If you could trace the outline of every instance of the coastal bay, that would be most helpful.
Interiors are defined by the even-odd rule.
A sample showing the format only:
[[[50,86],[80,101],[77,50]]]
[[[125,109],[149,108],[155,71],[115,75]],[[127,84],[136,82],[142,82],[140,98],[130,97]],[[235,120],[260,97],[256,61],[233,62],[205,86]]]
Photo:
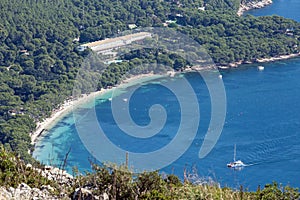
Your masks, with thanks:
[[[296,167],[299,161],[297,131],[298,123],[294,120],[299,117],[297,112],[293,112],[298,107],[296,103],[300,97],[295,95],[299,87],[297,80],[299,69],[299,57],[291,60],[263,64],[265,70],[261,72],[256,69],[257,65],[244,65],[236,69],[226,70],[222,72],[228,100],[228,112],[225,125],[221,137],[213,151],[205,159],[198,159],[197,155],[207,128],[210,110],[209,95],[205,89],[205,85],[197,74],[188,73],[184,76],[191,82],[198,96],[202,117],[199,131],[192,145],[184,155],[174,163],[161,171],[168,173],[172,172],[181,177],[186,166],[190,171],[193,166],[197,167],[199,175],[205,177],[213,177],[224,186],[236,187],[241,184],[254,191],[258,185],[262,185],[275,179],[279,182],[285,184],[289,183],[293,186],[300,185],[295,178],[299,172]],[[68,116],[50,130],[49,135],[38,142],[34,156],[45,163],[49,163],[49,156],[61,159],[68,148],[72,147],[68,168],[69,172],[74,164],[81,170],[89,170],[89,162],[85,158],[93,156],[86,150],[81,148],[82,145],[71,122],[72,116]],[[172,123],[168,125],[163,135],[158,136],[148,143],[136,141],[124,136],[116,127],[109,110],[111,104],[103,102],[96,105],[97,113],[100,125],[106,130],[111,141],[130,151],[145,151],[157,149],[171,140],[176,127],[173,123],[179,120],[177,112],[170,113]],[[178,109],[174,102],[171,107],[170,102],[177,101],[171,94],[165,93],[157,84],[161,81],[172,81],[176,85],[176,80],[180,77],[173,79],[165,78],[143,86],[132,100],[134,106],[131,111],[137,124],[147,124],[147,110],[140,109],[141,103],[148,105],[154,97],[164,106],[169,105],[170,111]],[[237,157],[242,158],[245,163],[251,165],[240,171],[232,171],[226,167],[226,163],[232,160],[234,144],[237,144]],[[282,166],[281,159],[288,163],[286,168]],[[284,110],[289,105],[293,105],[293,109]],[[70,144],[62,148],[61,144],[68,142]]]
[[[207,199],[299,199],[300,173],[299,123],[300,29],[299,0],[184,0],[168,1],[154,0],[100,1],[96,0],[80,1],[75,0],[43,1],[27,0],[23,1],[1,1],[0,44],[0,199],[157,199],[192,199],[196,197]],[[164,44],[159,45],[161,37]]]
[[[53,110],[51,115],[50,117],[45,119],[41,122],[39,122],[38,121],[36,130],[32,133],[30,135],[32,144],[35,145],[38,140],[46,134],[48,130],[52,128],[60,120],[67,115],[73,112],[73,110],[84,104],[93,104],[95,100],[95,99],[100,98],[100,97],[108,100],[112,94],[114,90],[119,86],[117,85],[113,87],[108,89],[101,89],[100,91],[96,91],[89,94],[83,94],[79,97],[75,99],[72,99],[66,100],[66,102],[61,105],[59,109],[55,110]],[[124,80],[119,84],[123,87],[128,87],[132,85],[136,84],[140,82],[146,82],[150,80],[153,80],[166,76],[173,72],[169,72],[164,75],[158,74],[154,74],[150,73],[148,74],[141,74],[129,77],[130,78],[124,78]]]
[[[264,59],[259,61],[264,62],[271,62],[262,64],[266,69],[262,72],[257,71],[257,64],[242,65],[237,69],[233,69],[222,71],[223,79],[225,84],[228,97],[228,109],[229,111],[224,129],[220,140],[212,153],[204,160],[198,160],[196,154],[203,138],[203,132],[205,132],[205,124],[192,146],[184,156],[170,166],[161,170],[167,173],[172,172],[181,177],[183,173],[183,166],[193,167],[193,165],[197,166],[199,174],[204,177],[213,177],[224,186],[230,186],[234,188],[241,184],[254,191],[258,185],[263,185],[274,180],[284,184],[289,184],[296,187],[300,185],[296,177],[299,177],[299,171],[297,167],[299,164],[299,148],[298,131],[299,125],[297,121],[299,117],[297,112],[293,111],[298,110],[297,103],[299,100],[298,92],[299,86],[297,79],[299,75],[299,58],[295,58],[288,60],[279,60],[288,58],[286,55],[277,59]],[[39,158],[47,163],[49,153],[54,152],[58,155],[63,154],[66,149],[60,149],[59,144],[64,140],[62,135],[58,136],[57,132],[63,123],[50,130],[50,135],[40,141],[39,145],[47,145],[51,148],[44,148],[44,152],[38,147],[35,156],[44,155]],[[233,146],[236,142],[237,146],[237,156],[243,159],[245,163],[252,165],[239,172],[227,169],[225,165],[228,161],[232,160]],[[76,161],[77,154],[81,152],[81,157],[87,157],[92,156],[86,150],[82,150],[71,155],[69,166],[70,171],[72,163],[78,165],[80,169],[84,170],[89,169],[89,164],[87,160]],[[99,104],[99,115],[101,115],[101,111],[106,110],[108,104]],[[203,111],[208,113],[209,102],[204,101],[204,106]],[[199,84],[199,76],[198,78],[191,75],[191,79]],[[116,143],[121,138],[111,135],[111,136]],[[153,85],[143,89],[147,90],[154,90]],[[72,146],[82,145],[76,141]],[[208,94],[201,96],[202,102]],[[67,137],[77,137],[73,133]],[[138,146],[130,150],[136,150],[142,146]],[[162,92],[155,93],[159,96]],[[161,101],[166,97],[161,96]],[[104,118],[109,116],[105,115]]]

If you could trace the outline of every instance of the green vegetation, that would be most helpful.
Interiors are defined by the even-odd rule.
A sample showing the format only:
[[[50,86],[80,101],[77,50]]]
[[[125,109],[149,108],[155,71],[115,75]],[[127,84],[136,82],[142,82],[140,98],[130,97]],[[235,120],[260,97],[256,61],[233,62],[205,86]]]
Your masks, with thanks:
[[[223,65],[228,65],[228,63],[240,62],[254,62],[260,58],[267,58],[279,55],[284,55],[299,52],[299,24],[278,16],[256,18],[252,16],[248,16],[241,18],[233,15],[229,13],[225,13],[221,15],[215,12],[208,11],[209,15],[192,14],[188,15],[193,17],[189,19],[182,19],[181,23],[196,27],[192,29],[187,26],[179,27],[178,29],[193,36],[208,52],[216,64]],[[287,29],[292,29],[288,34]]]
[[[252,62],[259,58],[282,55],[299,52],[300,23],[277,16],[255,18],[254,16],[239,17],[235,14],[240,2],[236,0],[156,0],[152,1],[144,0],[119,0],[107,1],[91,0],[87,1],[75,0],[46,0],[42,1],[30,0],[1,0],[0,5],[0,91],[0,141],[7,150],[14,152],[27,162],[33,162],[32,157],[28,153],[28,149],[32,150],[29,133],[35,130],[36,122],[45,118],[66,99],[71,96],[75,78],[78,70],[84,58],[88,55],[89,51],[77,52],[76,47],[81,43],[107,38],[123,30],[127,30],[129,24],[135,24],[139,27],[162,27],[166,20],[173,20],[177,22],[169,25],[169,27],[190,35],[204,47],[218,65],[225,65],[236,62]],[[98,88],[115,85],[126,71],[134,68],[138,63],[150,62],[166,63],[176,69],[186,66],[186,61],[181,58],[163,53],[143,52],[133,53],[122,58],[130,61],[111,65],[102,75]],[[205,190],[218,188],[214,186],[207,188],[203,186],[178,185],[161,178],[157,173],[146,175],[150,178],[159,181],[158,188],[149,188],[134,194],[144,198],[157,196],[180,195],[184,198],[192,198],[192,193],[200,195]],[[1,174],[2,182],[13,186],[11,177],[15,177],[21,171],[15,170],[20,164],[14,165],[10,160],[7,165],[1,161]],[[140,178],[135,179],[130,175],[125,173],[123,178],[127,177],[128,191],[142,183]],[[220,195],[224,195],[227,191],[238,198],[239,194],[226,189],[218,189]],[[16,184],[21,181],[30,184],[31,178],[23,179],[26,176],[17,178]],[[111,173],[102,168],[111,181]],[[263,191],[267,191],[267,187],[259,192],[259,196],[264,196]],[[269,189],[279,188],[276,185],[271,185]],[[174,194],[170,194],[170,187],[174,188]],[[281,189],[278,194],[285,194]],[[83,181],[90,177],[82,177]],[[257,195],[248,192],[247,195]],[[200,10],[204,5],[205,11]],[[5,169],[14,169],[9,172]],[[75,40],[79,37],[80,41]]]
[[[211,182],[204,184],[196,184],[188,179],[183,183],[175,175],[168,175],[164,177],[157,172],[146,172],[139,174],[135,174],[123,166],[119,167],[113,166],[101,166],[93,165],[93,171],[84,176],[78,175],[73,180],[63,185],[59,185],[54,181],[50,181],[41,175],[38,166],[34,168],[26,166],[24,162],[12,154],[6,151],[1,146],[0,153],[0,186],[8,187],[16,187],[23,182],[33,188],[42,188],[46,185],[51,186],[53,195],[57,195],[64,191],[68,196],[72,197],[77,188],[87,188],[95,196],[99,196],[105,193],[112,199],[160,199],[164,200],[181,199],[235,199],[239,200],[244,199],[254,199],[258,200],[263,199],[299,199],[300,195],[298,188],[284,187],[276,183],[268,184],[262,189],[258,188],[256,192],[246,192],[242,187],[238,190],[234,190],[227,188],[220,188],[217,183]],[[82,195],[76,199],[83,199]]]
[[[50,115],[53,109],[58,108],[72,93],[75,77],[84,58],[88,55],[89,51],[77,52],[76,47],[81,43],[107,38],[123,30],[127,30],[129,24],[135,24],[139,27],[161,27],[166,20],[175,20],[168,26],[189,35],[201,44],[208,52],[218,65],[225,65],[236,62],[252,62],[259,58],[288,54],[298,52],[300,29],[299,23],[277,16],[256,18],[252,16],[238,17],[235,13],[240,3],[240,0],[172,0],[160,1],[132,0],[106,1],[91,0],[87,1],[71,0],[36,1],[32,0],[2,0],[0,4],[1,10],[0,39],[0,141],[2,145],[0,151],[0,186],[15,187],[21,183],[25,183],[32,187],[40,187],[44,185],[51,185],[57,191],[62,190],[56,183],[45,178],[38,172],[25,166],[25,162],[34,162],[28,151],[33,149],[30,143],[29,133],[35,130],[36,122],[41,120]],[[268,185],[256,192],[235,191],[227,188],[219,188],[218,184],[198,185],[186,181],[183,185],[176,176],[170,175],[164,178],[156,172],[146,173],[136,175],[124,167],[116,168],[94,166],[94,172],[89,173],[85,176],[78,176],[67,191],[80,187],[90,186],[95,196],[107,192],[111,198],[124,199],[195,199],[293,199],[300,198],[298,189],[283,187],[275,183]],[[177,69],[184,67],[188,62],[178,56],[156,51],[146,51],[132,52],[121,57],[129,62],[111,64],[109,68],[102,74],[96,74],[91,79],[100,76],[99,88],[115,85],[126,72],[133,69],[140,63],[151,63],[155,62],[165,64]],[[81,92],[90,92],[84,90],[84,85]],[[80,38],[79,44],[75,38]],[[205,11],[200,10],[203,6]]]
[[[12,153],[5,151],[3,147],[1,145],[0,150],[0,186],[12,187],[16,188],[19,184],[23,183],[27,184],[31,187],[39,187],[43,185],[51,185],[57,188],[57,184],[53,181],[51,181],[44,177],[37,171],[32,168],[25,165],[24,161],[17,157]]]

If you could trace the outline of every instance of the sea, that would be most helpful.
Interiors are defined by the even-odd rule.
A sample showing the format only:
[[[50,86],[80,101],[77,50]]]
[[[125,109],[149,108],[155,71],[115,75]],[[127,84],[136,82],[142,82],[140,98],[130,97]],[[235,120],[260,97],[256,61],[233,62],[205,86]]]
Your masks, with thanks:
[[[95,102],[88,103],[80,109],[76,111],[80,119],[74,117],[74,113],[69,113],[62,118],[38,140],[33,156],[44,164],[63,167],[72,174],[75,165],[82,174],[91,170],[91,163],[95,163],[126,162],[126,152],[133,152],[134,154],[129,153],[128,162],[134,166],[133,159],[138,153],[144,155],[144,163],[156,164],[162,161],[163,165],[159,170],[162,175],[169,174],[174,174],[183,179],[184,173],[193,175],[194,180],[208,181],[213,180],[224,186],[235,188],[243,187],[253,191],[273,181],[300,188],[300,57],[291,59],[261,64],[264,68],[263,72],[257,69],[258,64],[244,65],[236,69],[220,70],[226,94],[225,106],[226,110],[226,115],[220,137],[216,137],[216,144],[206,156],[199,158],[199,152],[205,139],[205,135],[210,132],[213,102],[211,93],[204,78],[198,73],[188,73],[173,77],[166,77],[153,80],[140,80],[134,85],[127,88],[120,88],[111,102],[113,92],[109,92],[97,98]],[[150,136],[141,129],[141,135],[128,135],[119,125],[124,127],[121,121],[114,118],[114,112],[111,105],[115,98],[128,105],[128,111],[134,125],[141,127],[151,124],[151,120],[163,121],[163,128],[156,130],[159,134]],[[273,4],[264,8],[244,13],[258,16],[262,16],[275,14],[300,21],[300,0],[274,0]],[[81,135],[84,129],[87,134],[95,132],[96,128],[86,126],[78,131],[77,121],[93,121],[95,117],[105,136],[104,140],[88,139],[94,142],[94,152],[86,143],[86,137]],[[195,96],[190,99],[180,99],[168,86],[178,87],[184,78],[191,86]],[[190,115],[183,112],[181,100],[189,102],[192,98],[196,98],[199,109],[199,120],[197,116],[197,109]],[[246,165],[243,169],[237,170],[227,168],[226,164],[233,160],[235,144],[236,146],[236,159],[241,159]],[[187,136],[182,138],[182,143],[172,143],[176,138],[181,126],[189,126],[192,122],[198,125],[194,136],[192,127],[182,130]],[[159,151],[172,144],[175,152],[168,152],[161,157],[154,157],[148,156],[153,152]],[[129,100],[126,95],[132,91],[132,87],[136,89]],[[94,115],[89,115],[89,110],[93,110]],[[181,152],[176,155],[178,148]],[[166,159],[171,161],[163,163]]]

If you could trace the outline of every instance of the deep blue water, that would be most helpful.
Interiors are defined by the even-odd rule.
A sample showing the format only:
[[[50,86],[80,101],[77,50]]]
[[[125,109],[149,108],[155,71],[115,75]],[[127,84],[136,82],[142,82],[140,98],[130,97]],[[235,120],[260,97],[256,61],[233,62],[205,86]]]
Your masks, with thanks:
[[[255,16],[274,15],[284,16],[284,17],[292,19],[299,21],[300,17],[299,13],[300,7],[300,2],[297,0],[273,0],[273,4],[270,5],[262,9],[251,10],[245,13],[246,14],[250,14]]]
[[[199,159],[198,153],[208,128],[211,110],[211,102],[207,87],[201,77],[197,74],[186,74],[184,78],[189,81],[197,95],[200,109],[200,120],[197,135],[190,147],[179,159],[161,170],[163,172],[174,173],[182,178],[184,169],[191,170],[195,165],[199,175],[205,177],[209,176],[218,181],[224,186],[238,187],[242,184],[251,190],[255,190],[258,185],[262,186],[275,180],[280,183],[288,184],[300,188],[300,84],[299,80],[300,74],[300,58],[265,64],[265,71],[257,71],[257,65],[249,65],[226,71],[221,71],[227,95],[227,113],[224,127],[221,135],[214,149],[204,159]],[[99,123],[105,132],[108,139],[117,146],[127,151],[143,153],[160,149],[169,143],[175,136],[181,119],[179,103],[173,93],[157,83],[164,82],[176,85],[182,78],[163,79],[143,85],[135,92],[129,103],[131,116],[135,123],[141,126],[149,124],[148,110],[151,105],[159,103],[164,107],[168,116],[165,127],[155,136],[147,139],[137,139],[124,134],[119,128],[112,116],[110,105],[110,101],[100,100],[96,101],[96,112]],[[60,120],[37,145],[34,156],[46,164],[59,164],[63,159],[67,151],[72,148],[68,158],[67,169],[71,171],[72,166],[78,166],[80,170],[90,170],[89,159],[95,160],[83,145],[76,131],[73,115],[69,115]],[[299,20],[298,10],[300,3],[296,0],[274,0],[274,4],[263,9],[247,12],[256,15],[268,15],[274,13]],[[240,171],[235,171],[227,168],[225,164],[232,160],[234,143],[237,145],[237,158],[241,158],[246,164],[253,164]],[[86,109],[79,111],[84,113],[92,105],[86,105]],[[115,98],[124,98],[124,93]],[[195,118],[188,116],[191,121]],[[83,116],[83,120],[90,120]],[[110,153],[110,149],[103,153]],[[93,131],[87,128],[87,131]]]

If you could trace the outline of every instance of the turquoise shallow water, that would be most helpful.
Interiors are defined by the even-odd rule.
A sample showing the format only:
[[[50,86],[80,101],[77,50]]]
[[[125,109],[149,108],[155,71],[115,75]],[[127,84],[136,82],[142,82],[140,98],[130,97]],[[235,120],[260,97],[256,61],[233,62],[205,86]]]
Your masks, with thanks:
[[[203,159],[199,159],[198,153],[208,127],[211,109],[210,97],[206,86],[201,77],[194,73],[186,74],[185,77],[193,87],[199,103],[201,118],[197,135],[190,147],[179,159],[161,170],[162,172],[173,173],[181,177],[185,168],[190,170],[196,165],[199,175],[205,177],[209,176],[218,181],[224,186],[238,187],[240,183],[251,190],[255,190],[257,186],[276,181],[285,184],[300,187],[300,86],[300,58],[265,64],[265,71],[257,71],[257,65],[250,65],[226,71],[221,71],[227,95],[227,113],[224,127],[221,136],[213,150]],[[141,153],[158,150],[170,143],[178,128],[180,121],[180,106],[174,94],[157,83],[164,82],[177,85],[181,78],[160,79],[140,87],[129,102],[131,115],[134,122],[142,126],[149,123],[148,109],[154,104],[158,103],[165,107],[168,117],[166,125],[157,136],[149,139],[136,139],[124,134],[116,125],[111,113],[110,102],[104,99],[97,99],[96,104],[96,112],[100,125],[107,134],[107,138],[117,146],[128,151]],[[78,166],[81,171],[90,170],[89,159],[94,160],[93,156],[88,152],[82,143],[76,131],[73,115],[67,115],[54,126],[49,132],[37,145],[34,156],[46,164],[59,164],[68,150],[71,149],[66,168],[71,172],[72,166]],[[275,13],[299,20],[296,8],[300,6],[300,2],[296,0],[274,0],[274,4],[264,9],[248,12],[257,15],[264,15]],[[237,157],[242,158],[244,162],[251,165],[240,171],[229,170],[225,165],[233,158],[233,144],[237,144]],[[121,93],[117,98],[124,98]],[[83,120],[90,120],[83,116]],[[110,149],[103,153],[110,153]],[[193,116],[189,116],[192,121]]]

